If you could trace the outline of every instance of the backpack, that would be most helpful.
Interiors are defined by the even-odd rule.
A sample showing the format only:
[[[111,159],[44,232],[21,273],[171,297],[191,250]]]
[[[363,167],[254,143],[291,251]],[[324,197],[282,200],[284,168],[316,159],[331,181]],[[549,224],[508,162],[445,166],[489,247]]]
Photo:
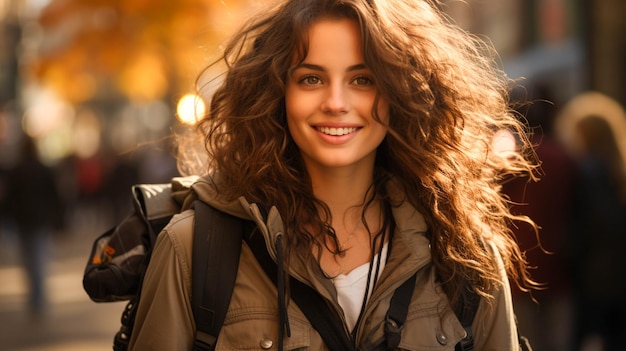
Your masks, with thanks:
[[[94,240],[83,278],[83,287],[91,299],[96,302],[128,301],[122,313],[120,330],[114,336],[113,351],[127,351],[141,291],[142,281],[150,260],[151,251],[157,236],[173,216],[181,210],[182,202],[177,202],[173,193],[181,189],[188,189],[195,178],[174,178],[172,184],[142,184],[131,187],[134,211],[117,225],[99,236]],[[197,199],[192,205],[195,211],[192,262],[192,307],[197,328],[193,350],[209,351],[214,349],[233,291],[241,247],[241,240],[245,240],[266,273],[279,288],[284,282],[277,281],[277,268],[266,249],[264,239],[259,235],[248,235],[255,224],[220,211]],[[331,350],[355,350],[354,344],[345,333],[340,321],[333,316],[324,300],[316,291],[292,278],[289,282],[293,300],[303,312]],[[385,322],[386,349],[394,349],[400,341],[400,333],[404,323],[415,283],[415,275],[394,292]],[[471,326],[478,307],[479,297],[469,293],[453,309],[468,334],[454,349],[458,351],[474,350]],[[521,350],[530,350],[525,339],[520,337]]]

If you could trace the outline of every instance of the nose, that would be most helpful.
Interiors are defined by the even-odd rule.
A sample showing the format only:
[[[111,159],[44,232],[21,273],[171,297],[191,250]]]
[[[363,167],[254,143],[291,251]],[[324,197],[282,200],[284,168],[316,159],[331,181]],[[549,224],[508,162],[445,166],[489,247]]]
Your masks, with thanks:
[[[323,112],[328,114],[335,115],[342,114],[348,111],[350,107],[350,101],[349,94],[346,87],[342,84],[330,84],[327,93],[321,106]]]

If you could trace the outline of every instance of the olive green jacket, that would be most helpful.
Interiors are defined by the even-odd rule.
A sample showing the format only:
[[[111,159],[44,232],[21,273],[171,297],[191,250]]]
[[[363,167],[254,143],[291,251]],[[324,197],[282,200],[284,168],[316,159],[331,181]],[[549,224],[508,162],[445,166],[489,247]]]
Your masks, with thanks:
[[[421,215],[406,201],[392,210],[396,225],[392,248],[385,267],[369,300],[362,319],[357,326],[357,348],[364,350],[383,342],[385,316],[394,290],[417,271],[416,284],[398,350],[454,350],[455,346],[466,334],[435,278],[431,262],[430,244],[425,235],[427,227]],[[130,350],[151,351],[192,350],[195,328],[191,304],[191,261],[194,210],[188,209],[175,216],[158,237],[142,288],[142,294],[130,343]],[[243,242],[234,291],[217,344],[216,350],[239,350],[278,349],[278,336],[277,289],[258,263],[247,244]],[[481,301],[472,327],[476,351],[519,350],[516,327],[509,284],[503,269],[501,288],[493,292],[494,301]],[[217,201],[206,178],[200,178],[193,185],[191,195],[186,186],[173,184],[173,197],[186,208],[197,198],[223,211],[242,218],[254,220],[265,237],[270,254],[275,260],[274,241],[276,233],[283,232],[283,224],[276,208],[271,208],[265,222],[256,206],[242,198],[237,202],[225,204]],[[328,350],[324,342],[295,303],[289,302],[288,309],[291,336],[284,339],[284,350]],[[297,257],[291,259],[289,269],[290,275],[315,289],[326,299],[339,316],[343,316],[333,283],[323,275],[317,263]],[[394,198],[402,199],[402,195],[393,184],[388,184],[389,192]],[[493,258],[501,263],[501,258],[496,252]]]

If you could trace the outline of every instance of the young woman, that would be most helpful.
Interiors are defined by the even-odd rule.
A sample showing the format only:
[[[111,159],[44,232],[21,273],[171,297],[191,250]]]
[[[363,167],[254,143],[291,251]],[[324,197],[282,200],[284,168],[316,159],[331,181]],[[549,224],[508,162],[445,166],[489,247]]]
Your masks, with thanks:
[[[274,8],[251,20],[229,43],[223,56],[228,68],[220,86],[210,98],[210,109],[199,125],[209,157],[201,172],[206,173],[192,188],[193,196],[223,211],[255,222],[272,256],[289,275],[318,291],[358,349],[384,349],[385,319],[394,290],[415,273],[415,285],[397,349],[418,350],[453,350],[466,333],[452,307],[472,290],[481,300],[471,328],[476,350],[519,350],[508,278],[525,289],[532,285],[522,256],[506,225],[517,218],[511,215],[497,185],[503,176],[521,172],[532,174],[534,166],[522,152],[497,153],[492,151],[492,138],[504,128],[520,134],[523,150],[530,149],[522,127],[507,108],[507,80],[493,64],[488,48],[446,20],[434,2],[419,0],[280,0]],[[158,238],[146,277],[131,342],[133,350],[192,350],[195,327],[190,301],[190,262],[194,211],[188,210],[175,217]],[[287,297],[287,326],[279,322],[277,289],[261,268],[244,242],[235,287],[217,343],[217,350],[278,349],[326,350],[327,346],[297,305]],[[262,208],[269,209],[266,219]]]

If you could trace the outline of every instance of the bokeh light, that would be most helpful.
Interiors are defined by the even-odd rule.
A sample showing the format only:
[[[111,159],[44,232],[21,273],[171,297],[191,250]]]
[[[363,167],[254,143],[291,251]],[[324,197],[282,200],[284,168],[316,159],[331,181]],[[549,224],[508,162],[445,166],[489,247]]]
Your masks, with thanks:
[[[201,98],[197,95],[193,94],[187,94],[182,97],[179,101],[177,105],[177,118],[183,123],[189,125],[193,125],[204,116],[205,110],[205,105]]]

